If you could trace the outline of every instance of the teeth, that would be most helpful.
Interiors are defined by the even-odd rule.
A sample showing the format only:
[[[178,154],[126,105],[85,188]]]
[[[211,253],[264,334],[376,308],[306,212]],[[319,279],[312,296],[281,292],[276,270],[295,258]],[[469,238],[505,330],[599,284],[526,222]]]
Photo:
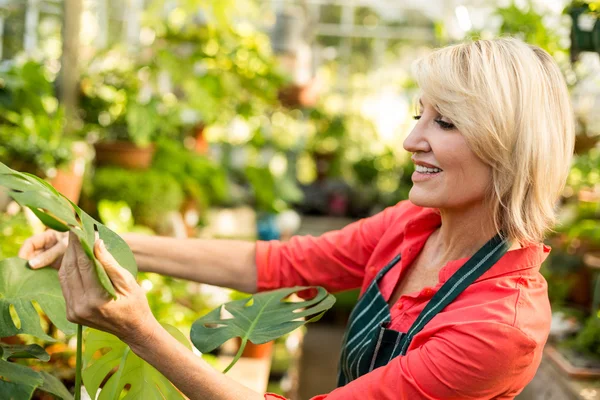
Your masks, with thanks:
[[[419,165],[416,165],[416,171],[422,173],[437,173],[442,171],[441,169],[435,168],[430,168]]]

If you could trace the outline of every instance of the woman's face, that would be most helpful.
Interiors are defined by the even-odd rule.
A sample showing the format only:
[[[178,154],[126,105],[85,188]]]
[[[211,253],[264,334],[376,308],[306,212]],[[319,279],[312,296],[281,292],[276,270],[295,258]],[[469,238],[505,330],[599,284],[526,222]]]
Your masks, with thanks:
[[[419,115],[415,116],[418,122],[410,134],[405,140],[403,146],[408,151],[414,153],[412,159],[415,164],[416,170],[412,176],[413,186],[409,194],[409,200],[417,206],[446,209],[466,208],[485,199],[486,193],[491,183],[491,168],[485,164],[470,150],[464,137],[456,128],[450,120],[442,115],[423,97],[420,101]]]

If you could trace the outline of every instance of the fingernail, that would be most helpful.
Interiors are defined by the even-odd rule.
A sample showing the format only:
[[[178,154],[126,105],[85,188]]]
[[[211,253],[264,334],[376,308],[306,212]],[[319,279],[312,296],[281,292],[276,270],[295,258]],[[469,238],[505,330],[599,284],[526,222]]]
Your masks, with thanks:
[[[36,268],[38,267],[40,263],[39,259],[34,258],[34,259],[29,260],[28,263],[31,268]]]
[[[104,241],[101,239],[100,238],[99,243],[100,248],[102,251],[106,251],[106,249]]]

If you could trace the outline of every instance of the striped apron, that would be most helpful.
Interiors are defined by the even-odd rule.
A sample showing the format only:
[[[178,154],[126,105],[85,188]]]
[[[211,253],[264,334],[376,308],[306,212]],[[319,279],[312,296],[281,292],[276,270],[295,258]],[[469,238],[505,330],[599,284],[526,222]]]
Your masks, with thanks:
[[[338,381],[338,387],[344,386],[351,381],[379,367],[386,365],[394,358],[401,355],[405,355],[412,340],[434,316],[449,304],[464,290],[487,271],[508,251],[509,243],[498,234],[480,249],[457,271],[450,277],[428,303],[407,332],[399,332],[388,328],[391,321],[391,313],[386,300],[379,290],[378,283],[387,272],[400,261],[401,255],[397,256],[392,260],[380,271],[360,298],[350,316],[344,339],[339,366]]]

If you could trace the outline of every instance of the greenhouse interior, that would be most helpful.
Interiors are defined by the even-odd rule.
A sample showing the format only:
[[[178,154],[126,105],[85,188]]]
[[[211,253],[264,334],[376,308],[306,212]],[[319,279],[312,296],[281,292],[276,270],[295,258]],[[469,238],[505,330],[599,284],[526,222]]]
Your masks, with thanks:
[[[59,399],[383,399],[600,399],[600,0],[0,0],[0,400]],[[471,266],[477,256],[485,251],[485,272]],[[475,271],[478,276],[454,295],[454,289]],[[500,244],[503,253],[489,261]]]

